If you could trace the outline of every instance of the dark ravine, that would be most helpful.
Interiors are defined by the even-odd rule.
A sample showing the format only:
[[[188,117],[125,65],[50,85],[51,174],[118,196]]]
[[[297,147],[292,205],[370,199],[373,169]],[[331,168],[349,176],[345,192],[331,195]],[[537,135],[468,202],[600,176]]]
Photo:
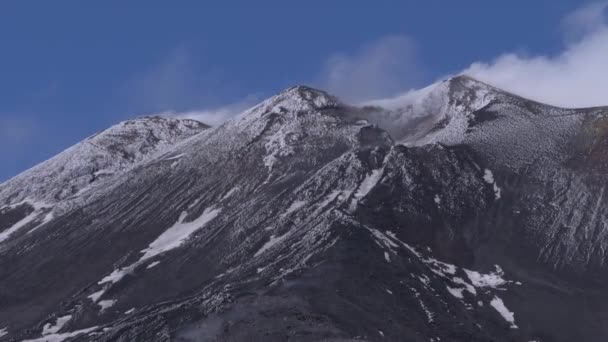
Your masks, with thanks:
[[[461,75],[397,99],[375,102],[363,107],[350,106],[321,91],[303,86],[290,88],[214,129],[195,121],[156,117],[135,119],[101,132],[0,186],[0,341],[546,341],[605,341],[608,337],[608,266],[605,261],[608,244],[608,203],[604,193],[607,182],[608,108],[561,109],[527,100]]]

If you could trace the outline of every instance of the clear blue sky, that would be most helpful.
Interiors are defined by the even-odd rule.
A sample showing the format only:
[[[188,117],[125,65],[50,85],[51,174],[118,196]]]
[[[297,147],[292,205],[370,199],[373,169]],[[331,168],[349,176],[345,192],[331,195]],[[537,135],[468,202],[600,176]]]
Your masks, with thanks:
[[[491,60],[505,51],[548,55],[559,52],[564,43],[560,23],[567,14],[582,5],[581,1],[554,0],[522,1],[313,1],[50,1],[8,0],[0,2],[0,163],[0,182],[55,154],[86,137],[117,122],[139,114],[170,110],[182,111],[217,107],[244,99],[263,98],[294,84],[323,84],[323,71],[331,57],[338,55],[354,56],[386,37],[406,37],[417,66],[410,69],[412,77],[398,85],[405,87],[422,85],[448,73],[456,72],[479,60]]]

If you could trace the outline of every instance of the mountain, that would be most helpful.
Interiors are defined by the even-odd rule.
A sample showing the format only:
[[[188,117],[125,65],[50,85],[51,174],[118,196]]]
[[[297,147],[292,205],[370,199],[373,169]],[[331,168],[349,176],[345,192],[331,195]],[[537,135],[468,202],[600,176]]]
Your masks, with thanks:
[[[150,117],[124,122],[84,141],[0,186],[0,341],[551,341],[604,341],[608,336],[604,320],[608,315],[608,268],[606,264],[608,207],[604,193],[607,182],[608,108],[561,109],[530,101],[465,76],[458,76],[396,98],[353,107],[322,91],[302,86],[290,88],[213,129],[197,121]]]

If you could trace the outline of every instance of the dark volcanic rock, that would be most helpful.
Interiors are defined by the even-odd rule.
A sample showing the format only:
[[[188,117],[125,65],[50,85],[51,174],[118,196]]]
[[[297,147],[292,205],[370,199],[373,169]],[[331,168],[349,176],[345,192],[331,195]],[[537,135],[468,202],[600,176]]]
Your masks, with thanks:
[[[0,340],[160,341],[605,341],[608,330],[602,323],[608,314],[606,254],[608,213],[605,196],[605,108],[569,110],[542,105],[499,90],[466,77],[457,77],[401,98],[356,109],[325,93],[308,87],[293,87],[214,129],[190,120],[146,118],[120,124],[87,140],[0,186],[0,296]]]

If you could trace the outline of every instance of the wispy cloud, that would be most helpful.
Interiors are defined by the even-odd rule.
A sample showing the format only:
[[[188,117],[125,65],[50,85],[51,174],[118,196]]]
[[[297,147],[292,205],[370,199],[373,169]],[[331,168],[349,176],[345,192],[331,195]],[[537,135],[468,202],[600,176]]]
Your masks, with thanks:
[[[501,88],[541,102],[567,107],[582,107],[608,105],[608,99],[606,89],[606,80],[608,76],[608,29],[606,17],[608,2],[604,1],[590,4],[568,15],[563,22],[566,39],[564,50],[554,56],[523,56],[515,53],[511,53],[500,56],[491,62],[475,62],[463,72],[476,78]]]
[[[411,39],[403,35],[394,35],[385,37],[364,46],[353,54],[336,53],[329,57],[321,73],[319,86],[348,101],[355,102],[361,102],[372,99],[396,95],[400,91],[417,84],[421,74],[420,67],[416,60],[416,50],[415,45]]]
[[[181,112],[173,111],[168,111],[160,113],[159,115],[193,119],[212,126],[217,126],[235,116],[254,105],[259,101],[259,96],[255,95],[250,95],[237,102],[210,109],[194,109]]]
[[[200,105],[216,96],[209,90],[218,91],[219,76],[220,72],[211,68],[203,71],[198,68],[189,49],[182,47],[178,47],[162,60],[133,77],[122,89],[134,110],[142,112],[151,112],[164,110],[177,107],[181,109]]]
[[[597,1],[589,4],[574,11],[566,16],[562,21],[562,27],[565,37],[569,41],[574,41],[579,40],[587,35],[600,31],[606,24],[606,20],[608,15],[608,1]]]
[[[224,78],[220,69],[207,66],[201,69],[201,57],[194,58],[195,54],[189,49],[185,47],[179,47],[169,54],[166,58],[136,77],[124,87],[124,91],[130,98],[132,105],[132,111],[138,114],[151,114],[195,119],[214,126],[223,122],[254,104],[260,98],[255,94],[248,95],[233,101],[235,91],[234,87]]]
[[[37,128],[36,122],[33,118],[21,115],[4,114],[0,114],[0,143],[6,144],[19,145],[29,142],[35,135]]]

